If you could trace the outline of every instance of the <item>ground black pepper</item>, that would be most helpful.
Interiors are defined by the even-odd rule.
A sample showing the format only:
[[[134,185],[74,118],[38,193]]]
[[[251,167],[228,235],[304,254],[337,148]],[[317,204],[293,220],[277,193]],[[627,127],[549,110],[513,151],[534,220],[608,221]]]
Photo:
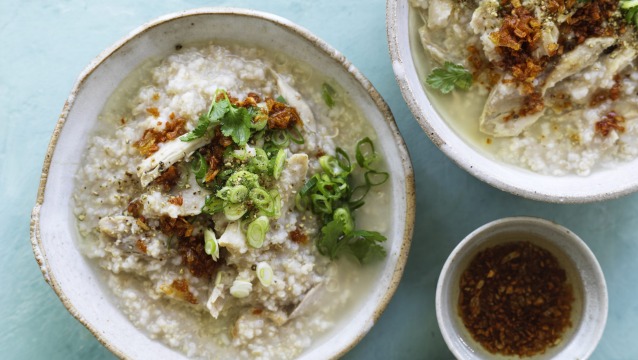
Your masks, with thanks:
[[[548,348],[559,343],[566,329],[571,326],[571,312],[574,299],[571,285],[567,283],[566,273],[554,255],[544,249],[525,241],[519,241],[493,246],[478,253],[461,276],[460,285],[459,310],[463,322],[474,339],[490,352],[510,355],[529,356],[543,352]]]

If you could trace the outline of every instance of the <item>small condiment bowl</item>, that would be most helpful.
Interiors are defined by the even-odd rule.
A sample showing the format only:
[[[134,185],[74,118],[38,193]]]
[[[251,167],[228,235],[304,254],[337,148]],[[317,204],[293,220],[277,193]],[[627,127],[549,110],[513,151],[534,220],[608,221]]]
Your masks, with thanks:
[[[568,359],[585,359],[589,357],[597,345],[603,333],[607,317],[608,303],[606,283],[601,269],[593,253],[579,237],[565,227],[543,219],[528,217],[511,217],[493,221],[478,228],[461,241],[448,258],[441,272],[436,289],[436,309],[438,323],[445,342],[456,358],[463,359],[519,359],[518,355],[510,357],[490,353],[474,339],[464,325],[459,312],[460,279],[463,273],[477,253],[489,247],[513,241],[527,241],[552,253],[566,273],[568,283],[572,285],[574,299],[571,317],[572,326],[565,331],[560,342],[555,346],[547,348],[545,352],[527,358],[536,360],[553,358]]]

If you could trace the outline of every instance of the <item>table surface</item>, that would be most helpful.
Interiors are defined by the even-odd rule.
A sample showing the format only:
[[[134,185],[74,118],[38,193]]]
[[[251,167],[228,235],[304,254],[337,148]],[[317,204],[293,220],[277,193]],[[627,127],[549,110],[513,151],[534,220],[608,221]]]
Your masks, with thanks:
[[[369,333],[345,358],[351,359],[452,359],[439,332],[435,316],[434,295],[437,280],[444,261],[458,242],[476,227],[497,218],[519,215],[530,215],[550,219],[570,228],[585,241],[596,255],[606,276],[609,292],[609,317],[604,335],[592,359],[621,359],[638,358],[638,289],[636,285],[638,246],[635,234],[638,227],[638,194],[611,201],[582,205],[555,205],[526,200],[500,191],[474,178],[456,166],[438,150],[420,129],[404,102],[394,78],[386,41],[384,0],[327,0],[312,2],[305,0],[224,0],[215,2],[172,0],[150,2],[125,0],[97,1],[80,0],[30,1],[0,0],[0,122],[4,127],[0,133],[0,224],[4,248],[0,253],[0,347],[3,359],[109,359],[113,357],[86,329],[69,314],[43,279],[32,254],[29,238],[29,216],[35,200],[44,153],[61,108],[79,73],[101,51],[141,24],[163,14],[191,8],[214,5],[253,8],[283,16],[305,27],[339,50],[367,76],[389,104],[411,153],[416,177],[417,199],[416,226],[410,255],[401,284],[385,312]]]

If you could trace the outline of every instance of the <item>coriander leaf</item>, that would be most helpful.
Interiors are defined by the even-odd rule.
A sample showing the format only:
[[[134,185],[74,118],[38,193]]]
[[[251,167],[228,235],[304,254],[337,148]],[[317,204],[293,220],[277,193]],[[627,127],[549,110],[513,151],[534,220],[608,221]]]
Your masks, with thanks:
[[[207,114],[201,115],[195,128],[190,132],[180,137],[180,141],[189,142],[204,136],[209,127],[218,124],[220,119],[227,113],[231,105],[227,97],[226,97],[221,100],[212,102]]]
[[[287,104],[287,102],[285,98],[281,95],[280,95],[278,96],[277,96],[275,100],[278,102],[285,104]]]
[[[209,117],[205,115],[201,115],[198,120],[196,127],[188,133],[180,137],[180,140],[184,142],[189,142],[204,136],[211,122]]]
[[[329,108],[333,107],[335,103],[334,102],[333,96],[337,94],[333,87],[326,83],[322,83],[322,97],[324,101]]]
[[[333,220],[322,227],[321,231],[322,235],[316,242],[317,250],[323,255],[328,257],[333,260],[337,257],[342,247],[347,242],[339,241],[344,235],[344,231],[342,223],[338,221]]]
[[[252,120],[251,114],[246,108],[240,107],[238,108],[231,105],[228,109],[228,111],[221,120],[221,131],[226,136],[231,136],[233,141],[237,144],[241,146],[246,144],[251,134],[250,128]]]
[[[451,92],[456,87],[467,91],[472,84],[472,74],[462,66],[454,64],[450,62],[446,62],[442,68],[434,68],[425,81],[430,86],[439,90],[444,94]]]
[[[362,263],[365,264],[385,258],[386,253],[385,248],[378,243],[385,242],[386,237],[377,232],[360,230],[356,230],[349,235],[345,241],[348,243],[350,252]]]
[[[214,103],[210,110],[208,115],[211,121],[220,121],[224,115],[228,112],[232,105],[226,95],[224,98]]]

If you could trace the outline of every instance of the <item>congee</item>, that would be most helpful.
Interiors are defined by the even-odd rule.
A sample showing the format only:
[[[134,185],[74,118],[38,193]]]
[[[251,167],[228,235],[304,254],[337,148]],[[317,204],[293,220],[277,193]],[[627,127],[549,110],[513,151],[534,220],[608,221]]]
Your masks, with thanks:
[[[638,154],[638,102],[636,98],[638,75],[635,70],[637,52],[635,27],[638,22],[638,2],[623,0],[411,0],[418,29],[418,37],[426,58],[424,81],[438,108],[454,129],[480,148],[498,159],[539,173],[557,176],[572,174],[585,175],[635,159]]]
[[[191,47],[179,47],[167,58],[147,61],[124,80],[105,105],[87,147],[76,180],[74,211],[80,236],[80,249],[97,267],[121,311],[143,332],[192,358],[239,359],[287,359],[295,357],[344,324],[339,322],[356,309],[379,275],[385,248],[390,202],[386,191],[391,180],[375,140],[376,134],[335,81],[322,77],[317,70],[277,53],[235,45],[208,44]]]

